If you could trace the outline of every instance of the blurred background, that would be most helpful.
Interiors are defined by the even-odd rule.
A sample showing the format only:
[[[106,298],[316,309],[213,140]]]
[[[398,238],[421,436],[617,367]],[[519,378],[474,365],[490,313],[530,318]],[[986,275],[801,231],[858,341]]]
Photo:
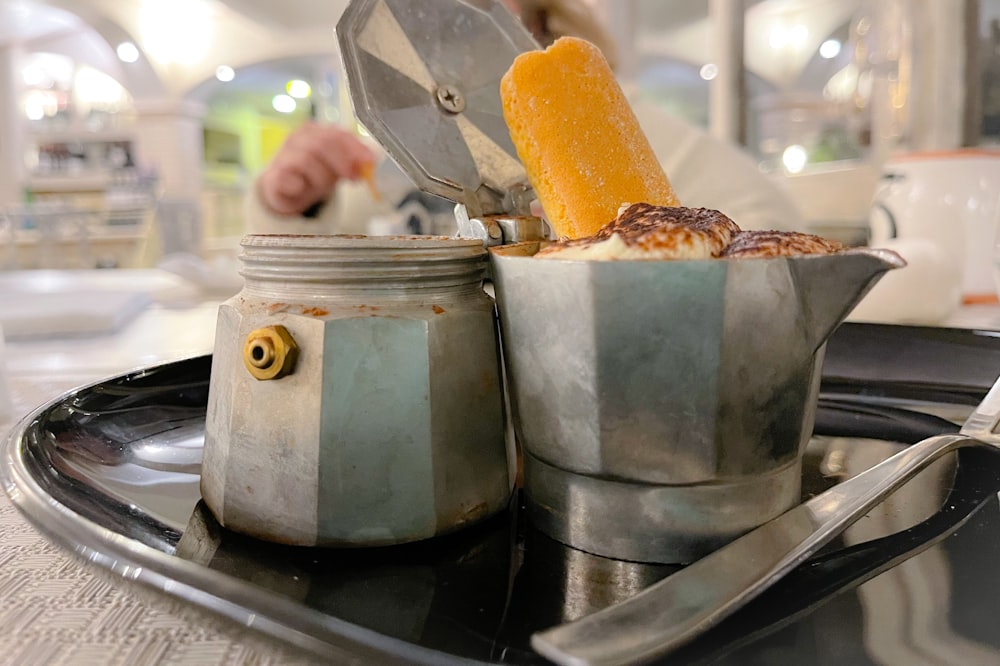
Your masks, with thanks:
[[[333,0],[0,0],[0,268],[152,266],[169,252],[186,251],[209,261],[234,250],[243,231],[242,206],[248,188],[290,130],[311,117],[362,131],[353,118],[332,32],[346,2]],[[788,188],[809,227],[854,238],[864,231],[880,171],[888,159],[901,152],[942,151],[993,145],[1000,141],[1000,0],[591,0],[618,43],[619,77],[628,91],[746,148],[765,172]]]

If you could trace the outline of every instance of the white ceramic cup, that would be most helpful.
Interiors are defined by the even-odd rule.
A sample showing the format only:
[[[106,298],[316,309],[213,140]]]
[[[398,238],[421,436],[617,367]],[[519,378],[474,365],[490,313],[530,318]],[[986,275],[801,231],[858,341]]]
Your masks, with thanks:
[[[942,323],[956,310],[961,301],[960,282],[961,277],[953,262],[942,249],[929,240],[921,238],[900,239],[894,238],[878,243],[877,247],[896,251],[908,264],[903,268],[887,272],[852,312],[848,319],[852,321],[883,322],[919,325],[933,325]]]
[[[871,246],[880,247],[900,241],[926,240],[943,251],[947,269],[939,272],[938,279],[954,281],[958,294],[970,300],[995,296],[993,253],[998,204],[1000,200],[1000,152],[975,149],[953,151],[902,154],[887,161],[874,199],[869,221]]]

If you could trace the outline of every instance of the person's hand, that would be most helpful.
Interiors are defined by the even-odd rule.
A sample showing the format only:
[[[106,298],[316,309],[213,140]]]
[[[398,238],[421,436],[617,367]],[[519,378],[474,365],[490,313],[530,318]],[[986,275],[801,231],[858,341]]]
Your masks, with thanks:
[[[278,215],[297,215],[329,197],[337,182],[342,179],[355,180],[362,177],[364,170],[374,163],[375,157],[372,151],[353,134],[337,126],[308,123],[291,133],[259,178],[257,184],[259,195],[264,206]]]

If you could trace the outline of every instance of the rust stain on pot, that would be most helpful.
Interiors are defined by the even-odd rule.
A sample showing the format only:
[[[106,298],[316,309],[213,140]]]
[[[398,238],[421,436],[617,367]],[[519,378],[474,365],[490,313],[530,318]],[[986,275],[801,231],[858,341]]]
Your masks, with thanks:
[[[317,307],[302,308],[302,314],[307,316],[320,317],[326,316],[329,314],[329,310],[323,308]]]
[[[436,314],[442,314],[447,311],[446,310],[438,305],[434,305],[433,304],[432,309]]]
[[[283,312],[287,310],[289,306],[287,303],[276,302],[271,304],[267,305],[267,310],[269,314],[274,314],[279,312]]]

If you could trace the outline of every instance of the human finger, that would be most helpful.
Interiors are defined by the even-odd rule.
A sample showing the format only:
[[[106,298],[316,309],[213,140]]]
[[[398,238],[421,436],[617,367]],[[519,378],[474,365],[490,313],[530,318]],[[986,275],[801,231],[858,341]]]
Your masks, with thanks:
[[[357,137],[344,129],[334,126],[319,127],[314,125],[297,136],[296,141],[297,148],[323,162],[329,172],[338,178],[359,179],[367,165],[373,165],[375,161],[374,152]]]
[[[309,203],[303,204],[302,200],[306,198],[307,182],[302,175],[294,171],[289,170],[279,171],[268,171],[259,179],[258,184],[259,195],[265,207],[280,215],[293,215],[308,207]]]
[[[260,180],[260,191],[264,204],[281,214],[292,214],[300,212],[319,201],[329,196],[338,179],[329,169],[323,160],[307,151],[289,149],[276,156]]]
[[[290,199],[295,201],[305,207],[329,196],[339,179],[338,175],[332,172],[324,160],[313,154],[306,153],[297,155],[295,159],[283,164],[279,172],[284,178],[278,181],[283,188],[282,193]]]

